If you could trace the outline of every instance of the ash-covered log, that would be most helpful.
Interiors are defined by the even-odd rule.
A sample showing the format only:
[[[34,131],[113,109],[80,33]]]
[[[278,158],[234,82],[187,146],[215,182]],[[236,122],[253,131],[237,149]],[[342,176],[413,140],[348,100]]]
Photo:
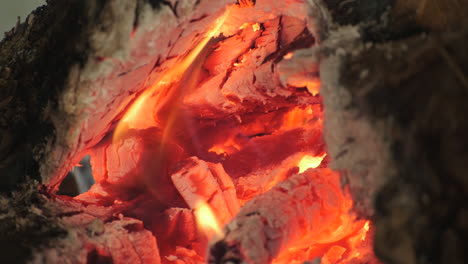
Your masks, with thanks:
[[[466,31],[424,34],[407,39],[383,44],[370,44],[351,38],[344,38],[345,32],[338,32],[325,46],[325,53],[332,51],[321,64],[322,90],[325,106],[325,132],[329,152],[332,157],[331,168],[341,170],[362,214],[375,215],[376,232],[375,243],[376,254],[386,263],[463,263],[466,258],[466,235],[467,195],[466,152],[463,147],[466,141],[467,126],[463,116],[466,111],[468,80],[468,55],[466,48],[468,35]]]
[[[237,215],[225,228],[223,237],[219,241],[214,240],[210,250],[208,263],[250,263],[254,264],[291,262],[295,259],[280,255],[294,255],[299,253],[305,255],[305,259],[312,259],[322,256],[332,244],[345,245],[348,238],[356,234],[364,225],[364,221],[356,222],[351,212],[352,200],[341,188],[339,174],[328,169],[310,169],[302,174],[296,175],[281,183],[269,191],[254,198],[245,204]],[[346,254],[341,261],[351,260],[353,248],[345,248]],[[368,262],[373,259],[365,259],[361,256],[360,260]]]

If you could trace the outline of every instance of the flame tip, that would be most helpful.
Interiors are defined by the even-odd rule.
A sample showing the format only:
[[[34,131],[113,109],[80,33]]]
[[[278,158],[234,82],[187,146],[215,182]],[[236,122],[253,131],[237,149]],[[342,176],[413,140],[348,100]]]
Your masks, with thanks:
[[[194,209],[194,213],[196,218],[197,223],[200,229],[209,237],[215,236],[216,237],[223,237],[224,233],[213,211],[208,203],[201,201],[199,201],[196,205]]]
[[[311,168],[316,168],[320,166],[323,160],[327,155],[325,152],[324,154],[317,156],[305,155],[301,160],[298,165],[299,169],[299,173],[302,173]]]

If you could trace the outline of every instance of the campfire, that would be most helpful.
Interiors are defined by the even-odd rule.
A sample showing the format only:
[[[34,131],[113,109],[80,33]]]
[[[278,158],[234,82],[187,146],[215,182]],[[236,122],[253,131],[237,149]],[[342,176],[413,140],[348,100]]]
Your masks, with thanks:
[[[0,40],[0,241],[2,263],[159,264],[243,263],[308,264],[381,263],[466,263],[467,205],[468,194],[466,136],[468,46],[467,15],[460,0],[440,1],[373,0],[351,1],[319,0],[99,0],[47,0],[47,6],[39,7]]]
[[[300,1],[281,3],[273,1],[240,1],[221,8],[215,13],[190,20],[187,29],[178,28],[179,35],[169,39],[171,49],[156,58],[150,74],[141,80],[141,89],[121,102],[116,109],[120,111],[105,135],[98,142],[71,159],[77,162],[84,155],[89,155],[95,184],[88,190],[72,199],[80,203],[109,207],[120,215],[141,221],[149,240],[133,245],[144,263],[300,263],[320,258],[322,263],[377,263],[372,250],[372,223],[368,220],[359,218],[353,210],[353,201],[339,174],[328,167],[330,161],[322,135],[324,118],[318,67],[301,68],[295,61],[298,50],[319,46],[320,38],[313,30],[313,17],[309,17],[307,4]],[[124,261],[126,256],[96,250],[98,259],[107,256]]]

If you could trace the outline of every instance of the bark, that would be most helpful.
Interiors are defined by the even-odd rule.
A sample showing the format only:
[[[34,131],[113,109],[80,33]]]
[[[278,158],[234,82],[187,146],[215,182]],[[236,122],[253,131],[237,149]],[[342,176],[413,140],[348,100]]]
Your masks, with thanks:
[[[356,35],[337,32],[324,47],[323,53],[325,58],[321,64],[322,91],[325,107],[325,136],[332,162],[331,168],[342,171],[363,214],[373,217],[376,226],[375,251],[384,263],[463,263],[466,258],[466,226],[468,182],[466,175],[466,140],[467,126],[463,116],[466,111],[468,55],[465,48],[468,43],[467,31],[452,33],[421,35],[407,39],[383,44],[363,43]]]
[[[93,205],[86,206],[79,202],[71,199],[66,200],[44,194],[45,188],[38,193],[38,185],[25,185],[9,199],[0,197],[1,219],[1,236],[0,241],[2,260],[6,263],[62,263],[66,261],[70,263],[128,263],[161,263],[157,243],[151,232],[145,229],[141,221],[125,217],[119,213],[119,206],[108,207]]]

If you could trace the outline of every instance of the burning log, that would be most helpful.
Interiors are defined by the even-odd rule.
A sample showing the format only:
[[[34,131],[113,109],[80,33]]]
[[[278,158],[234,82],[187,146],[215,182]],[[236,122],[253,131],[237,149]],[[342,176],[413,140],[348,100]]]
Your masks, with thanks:
[[[172,208],[165,211],[159,215],[154,217],[153,224],[151,228],[156,235],[161,240],[166,242],[159,245],[163,263],[190,263],[203,263],[207,240],[205,233],[197,228],[197,222],[193,210],[182,208]]]
[[[253,263],[258,264],[274,262],[276,258],[284,258],[282,263],[287,262],[287,257],[280,255],[293,248],[297,250],[315,248],[312,252],[307,252],[307,259],[312,259],[322,255],[313,255],[328,248],[333,243],[339,244],[354,234],[363,227],[363,222],[354,222],[352,214],[348,215],[352,202],[348,196],[341,191],[339,175],[328,169],[311,169],[302,174],[296,175],[281,183],[269,191],[252,199],[243,206],[238,214],[230,223],[226,225],[224,237],[220,241],[215,241],[210,250],[209,263]],[[344,251],[352,251],[351,247]]]
[[[237,199],[234,185],[231,179],[224,170],[221,164],[213,164],[204,162],[194,157],[188,160],[184,166],[171,176],[175,186],[183,197],[191,209],[197,210],[202,205],[207,205],[213,209],[218,221],[223,225],[229,221],[239,210],[239,203]]]
[[[142,221],[126,217],[119,213],[119,206],[110,207],[97,205],[89,205],[85,207],[81,202],[70,199],[66,200],[37,193],[37,186],[23,186],[22,190],[9,199],[0,196],[0,206],[8,212],[2,218],[2,235],[0,243],[5,254],[1,260],[7,263],[24,263],[28,261],[34,263],[63,263],[64,255],[69,260],[76,263],[106,263],[110,261],[114,263],[152,263],[157,264],[161,263],[156,239],[150,231],[144,228]],[[44,246],[41,254],[31,251],[31,249],[40,247]]]
[[[468,34],[465,30],[461,32],[453,32],[424,34],[389,43],[371,44],[364,42],[352,32],[336,32],[323,47],[326,52],[336,50],[321,62],[320,70],[325,107],[325,135],[331,160],[330,168],[342,171],[361,215],[375,215],[376,230],[375,245],[376,253],[384,263],[423,263],[428,259],[435,263],[463,263],[466,255],[463,249],[467,239],[462,230],[468,230],[465,219],[467,210],[465,201],[467,197],[466,151],[459,148],[461,142],[466,142],[467,125],[460,116],[467,111],[467,76],[468,55],[463,47],[468,46]]]

